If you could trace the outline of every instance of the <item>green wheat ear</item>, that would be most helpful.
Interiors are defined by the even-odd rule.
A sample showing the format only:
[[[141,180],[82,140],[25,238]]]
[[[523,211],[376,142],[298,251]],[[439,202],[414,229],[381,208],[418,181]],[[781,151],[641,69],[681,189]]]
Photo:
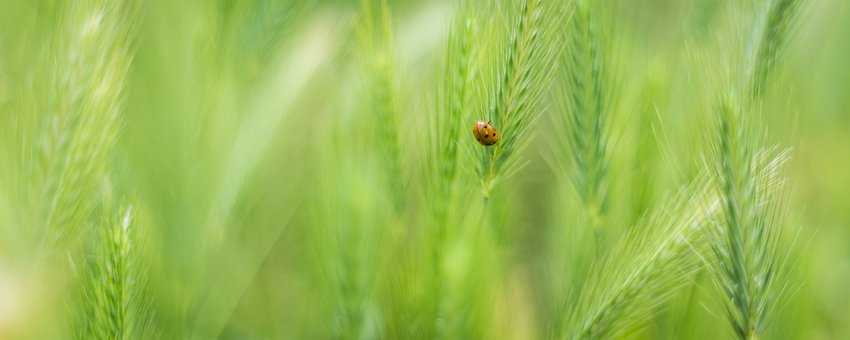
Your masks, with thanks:
[[[756,28],[754,39],[757,45],[746,73],[750,87],[742,94],[730,93],[721,97],[715,112],[715,134],[709,142],[712,150],[709,166],[713,170],[712,179],[721,199],[721,215],[714,220],[711,267],[715,284],[721,292],[727,318],[736,336],[743,340],[758,339],[765,331],[767,320],[787,287],[784,276],[789,269],[787,263],[788,249],[781,249],[783,242],[783,220],[787,198],[784,179],[780,172],[783,165],[789,157],[789,151],[768,146],[766,128],[759,126],[764,99],[763,93],[793,29],[803,0],[771,0],[766,3],[763,26]]]
[[[396,211],[402,211],[405,201],[401,143],[399,134],[401,120],[393,41],[392,23],[390,7],[385,0],[362,0],[357,28],[358,45],[363,53],[363,73],[366,83],[365,95],[369,110],[373,115],[376,144],[379,148],[378,152],[386,173],[388,191]]]
[[[451,204],[450,199],[461,167],[459,163],[459,146],[466,138],[467,121],[472,115],[470,108],[474,95],[472,85],[476,73],[474,60],[476,52],[474,43],[477,20],[471,11],[469,2],[463,2],[458,8],[449,30],[438,92],[437,113],[431,116],[429,134],[429,163],[432,167],[431,192],[438,196],[433,198],[438,205],[436,214],[444,215]],[[438,222],[444,218],[438,217]]]
[[[128,206],[115,213],[103,212],[103,218],[95,225],[97,229],[91,233],[93,239],[88,243],[85,259],[80,268],[74,267],[80,285],[78,295],[74,304],[77,308],[73,327],[75,339],[132,339],[157,335],[154,329],[150,303],[147,299],[147,273],[141,261],[142,253],[132,207]]]
[[[431,337],[444,338],[448,331],[444,319],[448,316],[447,305],[449,301],[446,297],[444,266],[450,228],[459,224],[452,212],[458,210],[456,197],[460,167],[459,147],[467,135],[461,133],[467,128],[467,121],[472,115],[470,108],[473,94],[472,80],[475,75],[474,57],[476,53],[474,42],[477,21],[472,11],[470,2],[464,1],[459,5],[449,28],[445,54],[438,84],[436,111],[429,119],[427,160],[429,165],[427,185],[429,206],[431,213],[427,241],[429,249],[431,276],[429,280],[429,290],[433,300],[430,313],[432,324]]]
[[[751,83],[751,97],[757,98],[762,96],[769,82],[770,76],[780,60],[787,44],[796,26],[800,12],[806,0],[767,0],[764,17],[764,23],[755,30],[753,40],[757,45],[754,55],[750,72],[752,76]]]
[[[563,129],[560,153],[571,155],[573,167],[570,175],[575,188],[592,221],[597,220],[606,213],[607,207],[608,140],[607,121],[609,114],[612,94],[608,72],[608,57],[604,48],[607,44],[598,24],[599,20],[591,5],[579,0],[568,34],[569,47],[562,60],[564,84],[559,94],[560,108],[558,127]]]
[[[484,70],[485,78],[483,93],[486,102],[482,117],[491,121],[502,136],[500,141],[491,147],[478,147],[477,153],[478,164],[476,170],[481,183],[482,193],[486,200],[497,183],[517,172],[522,164],[518,155],[529,142],[531,126],[542,110],[542,98],[550,82],[554,64],[560,48],[557,42],[555,25],[562,22],[568,11],[558,3],[538,0],[523,0],[508,3],[505,17],[507,32],[501,32],[506,39],[494,57],[497,62],[489,64]]]
[[[110,181],[112,156],[121,129],[126,82],[133,56],[133,46],[138,3],[131,1],[112,1],[84,0],[58,6],[59,24],[51,37],[54,41],[45,47],[45,53],[50,54],[47,77],[46,107],[41,118],[34,168],[38,169],[35,179],[44,179],[31,184],[44,205],[37,208],[44,216],[45,235],[41,244],[44,251],[67,251],[78,288],[73,305],[72,336],[77,339],[122,339],[152,336],[146,290],[146,273],[140,266],[142,256],[133,234],[133,213],[132,208],[114,209],[111,193],[114,189]],[[76,247],[78,240],[83,241],[80,248]]]
[[[669,197],[637,225],[629,229],[626,235],[602,258],[598,259],[574,301],[570,301],[573,307],[566,320],[564,332],[557,337],[569,339],[591,339],[618,338],[641,327],[655,315],[657,308],[669,300],[678,289],[692,280],[693,275],[700,267],[699,258],[694,251],[698,249],[705,233],[705,227],[718,210],[717,198],[710,193],[707,176],[701,176]]]
[[[765,133],[753,125],[753,112],[747,112],[731,95],[722,99],[717,111],[717,133],[713,142],[713,181],[721,199],[721,214],[713,221],[712,268],[715,282],[723,296],[729,322],[739,339],[756,339],[764,332],[767,319],[785,289],[784,275],[787,270],[786,260],[788,251],[782,249],[783,230],[782,221],[786,205],[785,181],[780,172],[789,155],[787,151],[776,148],[765,147]]]
[[[112,153],[120,131],[125,82],[132,59],[132,34],[135,26],[131,19],[136,12],[135,2],[91,1],[65,5],[61,11],[61,27],[56,33],[56,43],[50,46],[49,51],[54,57],[50,66],[48,104],[41,122],[43,134],[40,138],[37,151],[37,167],[44,179],[32,185],[38,187],[44,204],[42,211],[46,228],[45,249],[52,249],[54,244],[67,243],[76,239],[95,212],[103,179],[108,175]]]

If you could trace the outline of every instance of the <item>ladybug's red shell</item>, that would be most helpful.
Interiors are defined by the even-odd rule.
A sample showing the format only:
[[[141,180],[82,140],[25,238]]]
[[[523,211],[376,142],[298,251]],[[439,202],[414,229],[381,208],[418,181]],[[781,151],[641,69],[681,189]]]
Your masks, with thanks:
[[[490,123],[482,121],[477,121],[473,127],[473,134],[477,141],[481,144],[487,146],[493,145],[499,141],[500,135],[496,130]]]

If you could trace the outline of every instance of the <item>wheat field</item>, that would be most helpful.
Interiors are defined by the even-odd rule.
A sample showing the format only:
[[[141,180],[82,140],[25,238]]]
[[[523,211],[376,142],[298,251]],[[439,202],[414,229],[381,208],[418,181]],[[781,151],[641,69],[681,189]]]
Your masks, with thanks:
[[[0,0],[0,339],[850,339],[850,332],[850,12],[850,2],[835,0],[224,0]]]

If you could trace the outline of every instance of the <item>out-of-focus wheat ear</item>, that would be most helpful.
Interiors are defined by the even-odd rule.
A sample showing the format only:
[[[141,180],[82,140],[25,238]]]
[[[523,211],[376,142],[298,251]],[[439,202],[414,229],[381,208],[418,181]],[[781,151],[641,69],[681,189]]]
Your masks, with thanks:
[[[756,99],[762,96],[773,72],[781,58],[784,49],[794,32],[801,10],[806,0],[768,0],[765,7],[765,11],[762,17],[763,24],[756,28],[753,40],[758,45],[754,50],[751,72],[752,76],[751,83],[751,96]]]
[[[132,39],[134,24],[135,3],[131,1],[97,1],[91,0],[65,4],[60,27],[48,51],[55,56],[50,67],[50,89],[47,111],[41,123],[43,127],[38,146],[38,165],[45,181],[36,184],[45,203],[42,208],[47,235],[44,244],[46,249],[58,242],[75,239],[78,232],[92,216],[98,201],[98,187],[108,172],[111,154],[119,134],[126,77],[132,60]]]
[[[391,12],[386,0],[362,0],[357,27],[358,45],[362,51],[364,80],[366,84],[366,98],[365,102],[369,103],[368,110],[374,114],[375,142],[385,169],[388,191],[396,210],[400,211],[404,204],[404,175],[402,171],[402,157],[400,135],[400,114],[393,40]]]
[[[558,138],[554,152],[569,164],[569,176],[587,214],[588,219],[594,227],[599,227],[608,205],[607,189],[609,132],[607,122],[609,114],[612,91],[606,40],[598,25],[599,18],[596,14],[592,4],[578,0],[572,21],[566,26],[567,48],[560,60],[560,80],[558,98],[558,112],[554,115]]]
[[[475,51],[474,36],[476,18],[471,13],[469,2],[464,1],[459,7],[449,29],[440,86],[438,90],[438,109],[432,120],[432,124],[428,134],[431,138],[430,160],[435,168],[434,192],[441,196],[435,200],[449,204],[448,200],[451,196],[453,187],[459,171],[459,146],[462,136],[461,132],[470,127],[473,123],[464,121],[471,116],[470,104],[473,94],[471,89],[474,72],[474,55]],[[437,212],[440,216],[446,212]]]
[[[626,235],[606,255],[593,264],[590,277],[585,281],[575,300],[566,322],[565,332],[559,338],[580,339],[616,338],[643,326],[677,291],[681,287],[691,281],[694,273],[701,267],[699,253],[708,224],[719,209],[718,199],[710,191],[708,176],[703,175],[668,197],[637,225],[629,229]]]
[[[432,296],[432,324],[431,337],[444,338],[445,327],[441,326],[445,307],[443,265],[446,248],[448,228],[455,223],[450,215],[455,203],[455,189],[459,170],[459,144],[461,140],[461,130],[470,126],[464,120],[471,116],[469,112],[473,69],[473,35],[475,19],[471,11],[469,2],[465,1],[459,5],[450,26],[437,95],[437,110],[430,116],[428,159],[430,173],[428,177],[428,197],[432,214],[430,221],[432,226],[427,233],[430,251],[430,263],[432,272],[429,289]]]

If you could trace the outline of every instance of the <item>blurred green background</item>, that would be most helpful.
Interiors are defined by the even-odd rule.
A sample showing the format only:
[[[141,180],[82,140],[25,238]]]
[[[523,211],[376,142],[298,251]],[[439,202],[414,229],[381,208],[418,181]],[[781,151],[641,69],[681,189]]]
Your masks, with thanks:
[[[477,179],[461,174],[459,196],[452,209],[458,223],[446,226],[443,287],[438,296],[429,286],[428,236],[432,231],[427,192],[430,117],[438,111],[439,81],[451,17],[458,7],[453,1],[389,1],[392,37],[386,47],[363,43],[363,10],[356,1],[145,1],[123,11],[85,12],[94,2],[1,0],[0,9],[0,339],[48,339],[68,337],[72,312],[66,294],[74,284],[73,264],[82,243],[44,248],[44,191],[52,177],[37,172],[67,153],[38,158],[47,140],[66,131],[49,117],[69,107],[98,108],[98,82],[86,89],[87,75],[101,75],[121,119],[111,127],[115,140],[103,158],[83,160],[80,164],[102,163],[102,171],[88,171],[95,183],[70,201],[91,201],[99,207],[113,198],[133,207],[147,303],[157,338],[286,339],[362,338],[428,338],[431,322],[455,339],[545,339],[573,278],[562,269],[580,264],[583,244],[573,189],[546,164],[549,110],[535,123],[522,170],[496,188],[486,207],[477,196]],[[850,2],[835,0],[808,0],[763,109],[772,143],[793,148],[788,173],[791,189],[788,224],[799,226],[798,249],[792,253],[792,294],[782,300],[765,339],[850,339],[850,80]],[[705,144],[700,140],[717,86],[708,65],[727,58],[739,33],[748,29],[753,5],[711,0],[648,0],[644,1],[603,1],[614,41],[609,51],[616,57],[617,99],[612,117],[611,222],[626,229],[697,170]],[[731,337],[708,277],[698,273],[694,284],[684,288],[640,330],[626,337],[638,339],[707,339]],[[382,124],[369,90],[382,74],[369,68],[376,59],[392,70],[388,95],[396,113],[400,167],[394,170],[382,156]],[[126,51],[105,42],[113,31],[128,35]],[[471,120],[460,129],[465,143],[474,143]],[[427,316],[434,303],[447,312],[434,322]],[[125,60],[126,69],[108,67],[110,58]],[[102,32],[87,46],[86,29]],[[387,193],[393,186],[404,187],[400,198]],[[461,153],[461,168],[472,167]]]

